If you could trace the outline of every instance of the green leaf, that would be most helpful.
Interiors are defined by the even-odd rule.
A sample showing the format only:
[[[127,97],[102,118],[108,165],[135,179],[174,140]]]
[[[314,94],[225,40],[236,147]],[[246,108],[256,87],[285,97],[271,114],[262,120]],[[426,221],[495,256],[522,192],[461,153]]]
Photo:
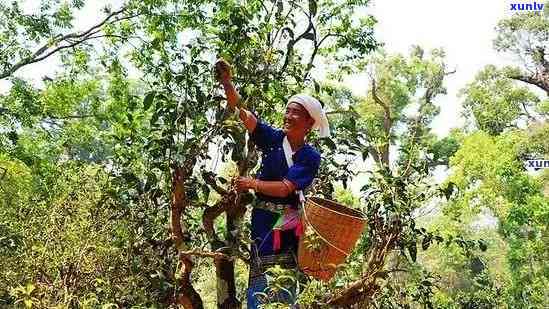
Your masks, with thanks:
[[[309,40],[314,41],[316,37],[315,37],[314,33],[310,32],[309,32],[305,34],[304,33],[303,38]]]
[[[451,200],[450,199],[453,193],[455,188],[457,188],[457,187],[453,182],[449,182],[447,186],[443,189],[441,190],[444,194],[447,200]]]
[[[309,11],[311,15],[311,16],[315,16],[317,14],[318,6],[316,0],[309,0]]]
[[[487,249],[487,245],[485,241],[483,240],[478,240],[479,248],[481,251],[485,252]]]
[[[25,298],[24,303],[27,308],[32,308],[33,303],[32,300],[26,299]]]
[[[176,75],[175,79],[176,83],[180,84],[185,79],[185,75],[181,74],[177,75]]]
[[[144,109],[147,110],[150,108],[154,100],[156,93],[155,91],[148,92],[144,99],[143,106],[144,104]]]
[[[410,242],[407,248],[410,255],[411,261],[415,263],[417,258],[417,249],[416,242]]]
[[[330,138],[325,138],[321,139],[323,140],[325,145],[329,148],[330,148],[330,150],[334,151],[337,147],[333,140]]]
[[[429,236],[423,238],[422,243],[422,250],[424,250],[424,251],[428,249],[431,243],[432,238],[429,234]]]

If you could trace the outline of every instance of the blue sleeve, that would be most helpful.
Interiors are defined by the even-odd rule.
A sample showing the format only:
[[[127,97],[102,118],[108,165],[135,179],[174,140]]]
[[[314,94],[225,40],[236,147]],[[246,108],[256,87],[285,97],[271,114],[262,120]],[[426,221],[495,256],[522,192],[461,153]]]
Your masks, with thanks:
[[[250,135],[251,139],[260,150],[263,151],[270,146],[276,143],[277,139],[282,132],[279,130],[273,128],[267,124],[262,121],[258,119],[257,125],[254,130]]]
[[[320,163],[320,155],[315,152],[311,152],[307,157],[294,163],[294,165],[289,169],[287,174],[285,178],[290,181],[296,186],[296,190],[303,190],[311,185],[318,171]]]

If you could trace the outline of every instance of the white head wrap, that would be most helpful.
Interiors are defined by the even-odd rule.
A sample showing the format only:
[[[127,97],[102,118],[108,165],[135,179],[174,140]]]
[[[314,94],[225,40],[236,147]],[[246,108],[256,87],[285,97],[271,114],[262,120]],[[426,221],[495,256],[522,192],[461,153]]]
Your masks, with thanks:
[[[319,129],[319,137],[330,137],[330,130],[328,120],[325,112],[322,106],[318,100],[308,95],[304,94],[298,94],[291,97],[288,101],[287,105],[293,102],[301,104],[305,108],[309,114],[314,120],[315,122],[312,129]]]

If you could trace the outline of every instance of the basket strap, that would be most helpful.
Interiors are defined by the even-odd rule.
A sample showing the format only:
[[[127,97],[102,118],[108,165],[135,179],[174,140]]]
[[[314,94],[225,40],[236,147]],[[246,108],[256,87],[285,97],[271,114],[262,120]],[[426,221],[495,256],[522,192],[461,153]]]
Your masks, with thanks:
[[[293,152],[291,148],[291,146],[287,138],[287,136],[285,136],[283,140],[283,144],[282,145],[288,168],[291,168],[293,165],[293,161],[292,156]],[[297,195],[298,193],[299,199],[299,201],[302,205],[305,201],[305,197],[302,190],[296,190]]]
[[[340,252],[344,254],[346,257],[350,255],[349,254],[332,243],[319,233],[315,228],[310,222],[307,217],[306,210],[307,209],[303,209],[303,213],[305,220],[308,224],[308,226],[312,228],[317,235],[322,239],[329,245]]]

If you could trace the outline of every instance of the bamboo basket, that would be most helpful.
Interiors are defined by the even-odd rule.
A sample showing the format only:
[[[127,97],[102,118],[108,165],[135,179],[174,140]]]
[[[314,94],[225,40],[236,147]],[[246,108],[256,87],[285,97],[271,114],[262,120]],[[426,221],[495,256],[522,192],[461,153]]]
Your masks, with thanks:
[[[366,220],[364,216],[360,211],[346,207],[336,202],[316,197],[310,197],[305,203],[302,216],[304,233],[300,239],[298,250],[298,264],[302,271],[308,275],[326,282],[330,280],[336,272],[338,265],[344,262],[362,233]]]

